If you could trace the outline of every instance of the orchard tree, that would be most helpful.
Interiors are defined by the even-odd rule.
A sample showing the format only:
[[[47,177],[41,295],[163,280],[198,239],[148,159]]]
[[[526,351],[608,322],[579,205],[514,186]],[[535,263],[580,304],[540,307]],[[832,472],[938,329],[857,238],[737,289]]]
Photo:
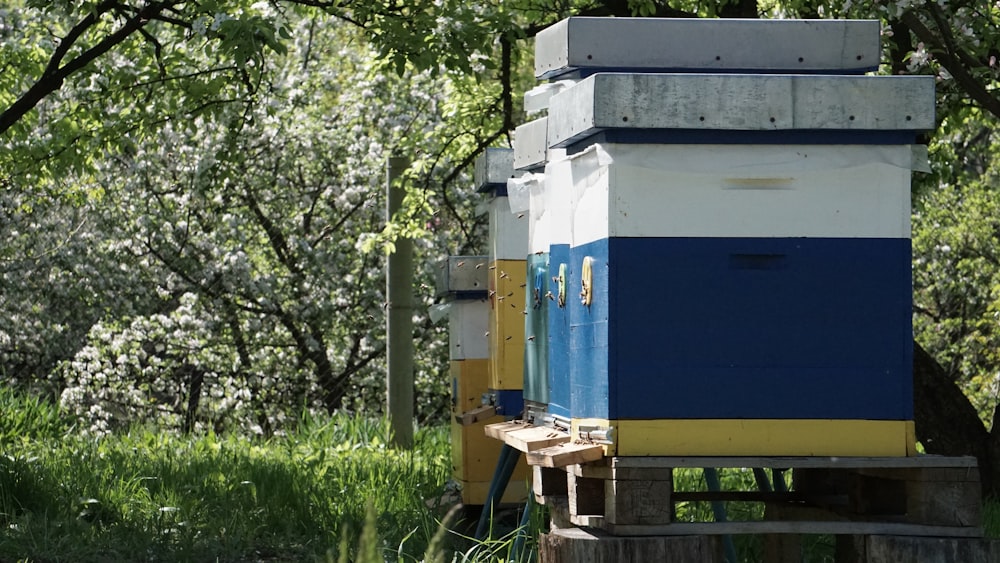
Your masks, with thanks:
[[[113,320],[93,327],[88,344],[60,372],[64,405],[93,420],[92,429],[101,432],[123,421],[150,419],[189,431],[207,423],[221,428],[244,420],[253,431],[270,432],[300,407],[332,411],[344,408],[371,408],[381,401],[384,311],[382,258],[378,251],[366,251],[384,225],[384,158],[392,150],[444,159],[429,136],[441,120],[443,83],[425,72],[403,79],[380,72],[354,30],[340,23],[312,31],[308,42],[293,47],[251,104],[222,112],[229,120],[195,121],[176,131],[174,122],[163,127],[156,143],[147,143],[102,165],[105,211],[111,223],[125,225],[122,243],[129,246],[132,267],[155,278],[163,307],[153,315]],[[424,321],[418,332],[420,416],[433,419],[446,411],[447,384],[442,372],[446,340],[439,329]],[[426,265],[449,243],[458,244],[449,214],[428,214],[435,221],[419,230]],[[413,190],[411,213],[436,206],[440,199],[435,192]],[[420,277],[425,305],[433,298],[429,264]],[[459,191],[450,202],[471,217],[470,201]]]

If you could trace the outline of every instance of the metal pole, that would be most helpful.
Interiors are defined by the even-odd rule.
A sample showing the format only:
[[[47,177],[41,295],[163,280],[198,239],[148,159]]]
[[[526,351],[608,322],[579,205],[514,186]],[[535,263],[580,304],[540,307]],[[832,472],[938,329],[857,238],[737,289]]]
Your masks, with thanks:
[[[387,258],[386,274],[387,284],[387,410],[395,446],[408,449],[413,447],[414,389],[413,362],[413,245],[411,240],[401,237],[394,240],[395,250]],[[405,190],[399,179],[410,164],[407,158],[390,156],[387,160],[387,204],[386,221],[390,223],[402,206]]]

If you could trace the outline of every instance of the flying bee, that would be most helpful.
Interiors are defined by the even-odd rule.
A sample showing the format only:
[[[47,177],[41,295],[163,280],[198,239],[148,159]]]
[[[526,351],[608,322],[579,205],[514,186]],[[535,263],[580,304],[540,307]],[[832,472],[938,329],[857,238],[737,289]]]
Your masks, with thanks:
[[[457,268],[460,268],[464,266],[465,265],[465,261],[459,261],[456,265]]]
[[[520,219],[524,217],[525,215],[525,213],[519,213],[517,216],[518,219]]]
[[[475,267],[477,270],[482,268],[483,263],[480,262],[475,265]]]
[[[505,341],[508,341],[512,339],[513,338],[512,334],[511,336],[507,336],[505,339]]]
[[[501,271],[500,274],[500,278],[503,279],[508,278],[509,276],[505,271]]]
[[[545,296],[546,297],[551,300],[554,300],[555,298],[554,294],[550,291],[546,293]]]
[[[527,338],[528,341],[533,341],[535,340],[535,336],[533,335]]]

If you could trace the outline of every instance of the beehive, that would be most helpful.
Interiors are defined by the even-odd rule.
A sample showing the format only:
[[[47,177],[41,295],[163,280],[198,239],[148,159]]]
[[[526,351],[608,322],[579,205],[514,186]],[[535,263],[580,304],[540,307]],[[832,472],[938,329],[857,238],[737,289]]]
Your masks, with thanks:
[[[489,348],[489,399],[497,408],[497,413],[509,417],[518,416],[523,408],[523,377],[525,288],[528,223],[525,213],[512,213],[506,190],[507,181],[513,174],[513,151],[509,149],[488,149],[477,163],[477,189],[492,196],[488,203],[489,221],[489,254],[487,266],[489,314],[488,338]]]
[[[600,20],[610,27],[576,26],[571,22],[554,31],[559,41],[540,36],[535,56],[540,75],[573,75],[582,80],[550,99],[546,142],[569,151],[563,175],[546,175],[546,183],[567,185],[571,240],[567,258],[549,258],[549,271],[567,271],[569,412],[574,431],[612,428],[609,455],[907,455],[913,452],[912,355],[909,218],[910,171],[921,158],[913,146],[917,133],[933,128],[933,78],[857,76],[861,61],[877,61],[877,22],[766,22],[768,33],[738,46],[725,21],[659,22],[694,43],[628,65],[599,51],[607,46],[593,38],[614,37],[613,43],[649,35],[649,30],[626,32],[629,21]],[[601,65],[678,71],[670,73],[598,73]],[[824,39],[803,44],[781,40],[783,32],[798,40],[819,28]],[[538,49],[564,49],[564,57],[538,53]],[[572,34],[586,28],[591,45]],[[799,76],[793,63],[814,64]],[[550,399],[563,390],[551,383]]]
[[[504,416],[496,415],[462,424],[464,414],[482,407],[483,396],[488,393],[488,376],[489,356],[486,332],[489,315],[489,304],[487,300],[487,256],[453,256],[441,262],[438,267],[437,292],[448,299],[449,339],[449,369],[452,390],[451,427],[453,479],[460,485],[463,504],[480,505],[484,504],[502,444],[485,436],[484,429],[486,425],[504,421]],[[515,475],[503,496],[503,502],[521,502],[525,497],[522,483],[529,473],[526,465],[521,463],[515,471]]]

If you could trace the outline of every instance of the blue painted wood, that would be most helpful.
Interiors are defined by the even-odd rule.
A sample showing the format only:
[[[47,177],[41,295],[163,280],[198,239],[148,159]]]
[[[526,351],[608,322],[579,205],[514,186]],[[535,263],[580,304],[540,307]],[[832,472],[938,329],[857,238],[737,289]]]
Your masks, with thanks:
[[[549,343],[547,376],[549,392],[548,413],[565,418],[570,418],[570,395],[569,309],[568,305],[560,308],[556,302],[552,302],[549,306],[547,318],[548,326],[547,334]],[[569,262],[570,248],[568,244],[550,245],[549,260],[549,277],[558,276],[560,264],[567,264],[567,276],[572,279],[572,266]],[[554,295],[558,295],[558,287],[552,282],[550,289]]]
[[[549,402],[548,359],[549,342],[548,337],[548,310],[553,302],[546,296],[550,291],[550,284],[548,268],[548,253],[528,255],[527,260],[524,372],[524,400],[544,404]]]
[[[581,80],[598,73],[653,74],[661,73],[666,74],[684,73],[693,74],[748,74],[748,69],[706,68],[672,67],[653,68],[613,67],[589,67],[591,68],[573,69],[563,73],[548,77],[550,82],[569,79]],[[752,74],[789,74],[812,75],[861,75],[877,70],[877,66],[870,66],[829,70],[805,69],[783,69],[779,68],[753,69]]]
[[[570,262],[575,265],[586,256],[595,256],[595,300],[589,309],[571,299],[571,416],[619,419],[709,418],[808,418],[912,420],[911,242],[907,239],[731,238],[611,238],[572,248]],[[580,292],[579,276],[573,276],[570,290],[573,296]]]
[[[523,390],[491,390],[490,391],[494,396],[496,401],[495,405],[497,410],[497,414],[502,415],[508,418],[519,416],[524,410]]]
[[[583,138],[567,146],[567,154],[575,154],[581,152],[593,144],[664,144],[699,145],[703,144],[768,145],[908,145],[916,143],[917,135],[912,131],[826,130],[703,130],[681,129],[607,129]]]

